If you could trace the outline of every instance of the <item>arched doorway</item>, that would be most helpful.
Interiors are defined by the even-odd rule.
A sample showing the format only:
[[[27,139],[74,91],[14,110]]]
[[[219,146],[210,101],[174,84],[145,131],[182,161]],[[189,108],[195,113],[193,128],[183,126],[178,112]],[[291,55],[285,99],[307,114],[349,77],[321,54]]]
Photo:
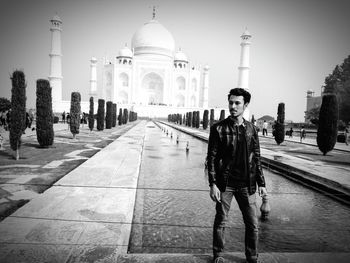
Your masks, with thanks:
[[[164,82],[161,76],[160,76],[154,72],[146,74],[143,78],[142,83],[142,96],[141,101],[145,104],[152,105],[156,105],[164,103],[163,99],[164,93]]]

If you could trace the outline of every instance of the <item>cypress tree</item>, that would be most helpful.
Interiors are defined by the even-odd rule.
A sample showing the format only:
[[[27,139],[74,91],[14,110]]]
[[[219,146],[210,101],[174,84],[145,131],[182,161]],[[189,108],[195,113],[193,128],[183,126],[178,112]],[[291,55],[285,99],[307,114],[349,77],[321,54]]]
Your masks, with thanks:
[[[183,119],[182,123],[185,124],[186,124],[186,121],[187,113],[183,115]]]
[[[322,102],[319,115],[319,124],[317,132],[317,144],[321,152],[325,155],[334,148],[336,141],[338,129],[338,124],[337,126],[339,115],[338,102],[335,94],[325,94],[322,98]]]
[[[70,117],[70,130],[73,135],[74,140],[76,136],[76,134],[79,134],[80,121],[81,107],[80,103],[81,99],[81,96],[79,92],[72,92],[71,94],[71,98]]]
[[[112,127],[116,127],[117,115],[117,104],[115,103],[113,103],[113,118]]]
[[[191,127],[195,127],[196,125],[196,111],[193,111],[192,114],[192,120]]]
[[[251,119],[251,123],[253,123],[254,125],[255,119],[254,114],[253,114]]]
[[[196,128],[198,129],[200,125],[200,113],[198,110],[196,113]]]
[[[188,125],[190,128],[192,123],[192,116],[193,118],[192,113],[193,112],[189,112]]]
[[[127,124],[128,120],[128,110],[125,108],[123,112],[123,124]]]
[[[220,118],[219,121],[226,119],[225,118],[225,110],[221,110],[220,114]]]
[[[97,130],[100,131],[104,130],[104,126],[105,112],[105,100],[103,99],[99,99],[98,102],[97,120]]]
[[[113,105],[112,101],[107,101],[106,104],[106,129],[110,129],[112,128],[113,118],[113,114],[112,109]]]
[[[285,129],[284,125],[285,115],[285,104],[283,103],[279,103],[278,108],[277,117],[277,121],[275,124],[275,135],[274,137],[277,144],[279,145],[284,141],[285,137]]]
[[[90,131],[92,131],[94,126],[94,104],[93,97],[90,97],[90,105],[89,110],[88,123]]]
[[[210,112],[210,124],[209,122],[210,128],[214,123],[214,109],[211,109]]]
[[[26,109],[26,90],[25,76],[23,71],[19,71],[15,70],[11,77],[12,84],[12,88],[11,93],[12,93],[11,102],[11,106],[10,121],[9,125],[10,131],[9,135],[10,139],[10,145],[12,150],[16,151],[16,160],[20,159],[19,158],[19,151],[21,144],[21,137],[25,129]]]
[[[42,79],[38,79],[36,83],[36,113],[36,133],[38,142],[41,147],[47,147],[52,145],[54,141],[53,117],[52,104],[52,94],[51,96],[52,89],[48,80]]]
[[[204,110],[203,117],[203,129],[206,130],[208,126],[208,116],[209,112],[208,110]]]
[[[119,111],[118,120],[118,124],[119,126],[123,124],[122,118],[123,114],[122,115],[122,110],[120,107]]]

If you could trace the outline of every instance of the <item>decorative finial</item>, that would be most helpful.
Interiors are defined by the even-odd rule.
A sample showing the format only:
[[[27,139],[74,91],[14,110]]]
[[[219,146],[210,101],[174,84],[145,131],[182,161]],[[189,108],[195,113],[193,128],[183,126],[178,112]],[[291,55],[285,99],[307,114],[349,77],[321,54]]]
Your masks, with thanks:
[[[155,7],[156,8],[157,7],[153,6],[153,15],[152,19],[155,19],[156,11]]]

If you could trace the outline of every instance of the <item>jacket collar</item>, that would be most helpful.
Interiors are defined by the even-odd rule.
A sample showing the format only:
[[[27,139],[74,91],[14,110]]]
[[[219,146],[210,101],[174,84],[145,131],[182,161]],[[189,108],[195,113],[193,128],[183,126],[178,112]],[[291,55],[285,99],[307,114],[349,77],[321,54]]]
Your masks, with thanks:
[[[241,126],[235,123],[234,122],[230,116],[227,117],[227,118],[229,122],[230,123],[234,126]],[[241,125],[245,128],[246,128],[247,124],[247,122],[245,118],[243,118],[243,121]]]

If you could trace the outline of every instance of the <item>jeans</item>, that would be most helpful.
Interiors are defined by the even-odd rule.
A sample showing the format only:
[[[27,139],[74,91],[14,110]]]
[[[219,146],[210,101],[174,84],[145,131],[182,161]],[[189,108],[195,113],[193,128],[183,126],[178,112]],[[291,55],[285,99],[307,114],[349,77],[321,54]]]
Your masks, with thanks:
[[[245,254],[247,259],[253,261],[257,260],[258,231],[257,207],[256,202],[256,198],[255,194],[249,195],[247,187],[243,188],[235,188],[227,187],[225,192],[221,192],[221,202],[216,202],[216,213],[213,230],[213,249],[214,257],[221,256],[224,249],[225,241],[224,232],[225,234],[225,227],[228,221],[228,215],[230,208],[231,202],[234,195],[242,214],[245,226]]]

